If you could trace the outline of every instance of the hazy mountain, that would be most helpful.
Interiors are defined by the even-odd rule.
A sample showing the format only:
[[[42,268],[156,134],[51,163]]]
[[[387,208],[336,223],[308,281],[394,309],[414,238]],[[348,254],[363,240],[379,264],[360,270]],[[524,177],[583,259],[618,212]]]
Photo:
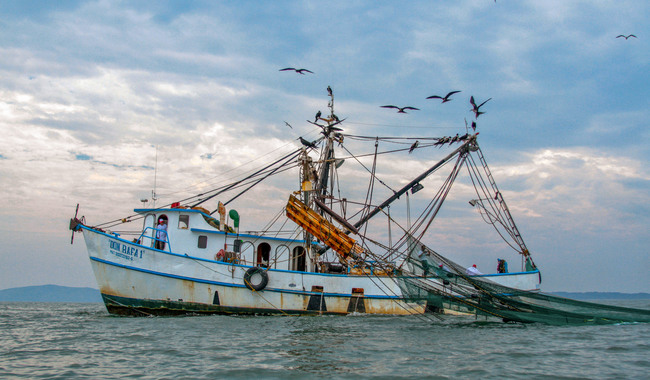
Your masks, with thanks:
[[[20,287],[0,290],[0,301],[27,302],[61,302],[84,303],[92,303],[103,302],[99,290],[85,287],[70,287],[54,285],[43,285],[41,286],[34,286]]]

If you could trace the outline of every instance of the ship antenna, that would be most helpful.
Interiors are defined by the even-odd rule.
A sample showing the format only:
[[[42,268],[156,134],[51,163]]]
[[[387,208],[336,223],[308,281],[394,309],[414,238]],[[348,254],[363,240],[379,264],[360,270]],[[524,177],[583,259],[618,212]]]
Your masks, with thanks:
[[[155,208],[156,201],[157,199],[156,195],[157,177],[157,161],[158,149],[158,145],[156,145],[155,157],[154,176],[154,187],[152,191],[152,194],[153,208]]]

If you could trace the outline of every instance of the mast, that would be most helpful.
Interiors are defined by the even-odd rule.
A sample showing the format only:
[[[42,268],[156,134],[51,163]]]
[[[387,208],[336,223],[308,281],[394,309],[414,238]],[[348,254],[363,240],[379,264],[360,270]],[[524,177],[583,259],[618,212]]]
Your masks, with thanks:
[[[319,175],[319,181],[316,187],[317,200],[323,200],[327,193],[328,187],[330,183],[330,177],[334,177],[331,172],[333,168],[332,164],[334,160],[334,132],[341,129],[333,126],[341,122],[334,113],[334,97],[332,89],[328,86],[327,91],[330,98],[328,105],[330,112],[329,117],[325,118],[318,115],[314,123],[323,129],[323,133],[326,139],[324,150],[321,157],[322,163]],[[318,120],[328,122],[327,126],[319,125]]]
[[[334,151],[334,141],[342,141],[342,136],[337,132],[343,130],[335,126],[343,122],[334,114],[334,97],[332,89],[328,85],[327,90],[330,99],[328,102],[329,116],[325,117],[321,117],[321,111],[318,112],[314,121],[307,121],[310,123],[320,127],[325,138],[324,147],[320,158],[321,164],[318,172],[313,168],[311,158],[306,154],[306,150],[303,150],[303,155],[301,159],[302,166],[301,175],[301,188],[303,192],[303,204],[308,205],[313,201],[318,207],[319,213],[322,217],[326,214],[331,217],[331,213],[327,213],[327,208],[324,201],[327,195],[329,185],[333,185],[334,178],[333,171],[335,167],[334,162],[335,158]],[[304,239],[306,243],[306,250],[312,262],[312,268],[316,268],[316,255],[311,255],[311,243],[313,239],[313,234],[306,229],[304,231]],[[327,122],[326,126],[318,122]],[[315,183],[312,190],[312,183]]]

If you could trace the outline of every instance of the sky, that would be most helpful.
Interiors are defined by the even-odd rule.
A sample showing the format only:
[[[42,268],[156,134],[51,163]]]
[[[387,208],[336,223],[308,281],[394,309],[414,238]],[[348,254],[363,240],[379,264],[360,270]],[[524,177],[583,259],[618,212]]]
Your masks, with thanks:
[[[446,1],[270,1],[26,1],[0,2],[0,229],[0,289],[48,284],[97,288],[81,234],[71,246],[68,225],[78,203],[88,223],[95,224],[129,215],[155,187],[160,203],[168,203],[228,182],[236,169],[249,168],[299,147],[298,136],[315,139],[319,132],[307,122],[319,110],[326,111],[326,86],[334,88],[337,114],[344,119],[345,133],[361,135],[437,137],[465,132],[465,120],[471,121],[469,96],[481,101],[491,98],[478,120],[479,144],[542,275],[544,291],[587,291],[646,292],[650,283],[650,129],[650,29],[647,23],[650,7],[647,1],[498,0]],[[424,240],[440,253],[466,266],[475,263],[485,272],[493,272],[500,252],[485,225],[470,228],[468,222],[481,217],[467,206],[462,214],[437,223]],[[295,187],[274,181],[254,194],[253,200],[233,202],[242,217],[242,228],[272,207],[279,210]],[[402,154],[382,174],[396,184],[414,177],[435,160],[420,149],[412,155]],[[388,104],[421,108],[404,115],[379,107]],[[424,99],[461,89],[448,103]],[[279,72],[284,67],[307,68],[314,73]],[[465,205],[471,194],[461,193],[455,200]],[[637,38],[615,38],[633,33]]]

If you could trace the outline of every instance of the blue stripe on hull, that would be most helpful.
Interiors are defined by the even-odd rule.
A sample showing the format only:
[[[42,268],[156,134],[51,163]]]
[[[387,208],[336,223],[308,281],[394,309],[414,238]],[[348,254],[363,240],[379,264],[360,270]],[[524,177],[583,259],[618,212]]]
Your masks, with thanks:
[[[140,268],[119,264],[90,256],[90,259],[100,263],[135,271],[164,277],[201,283],[236,288],[245,288],[245,284],[238,284],[221,282],[197,278],[176,275],[162,272],[158,272]],[[329,293],[305,291],[293,290],[267,287],[263,290],[266,292],[277,292],[291,294],[296,294],[308,296],[313,295],[318,295],[322,294],[326,297],[351,297],[352,293]],[[388,299],[401,300],[403,297],[384,295],[380,296],[376,295],[366,295],[363,296],[367,299]],[[311,272],[300,272],[303,273],[311,274]],[[274,273],[271,269],[270,274]]]

